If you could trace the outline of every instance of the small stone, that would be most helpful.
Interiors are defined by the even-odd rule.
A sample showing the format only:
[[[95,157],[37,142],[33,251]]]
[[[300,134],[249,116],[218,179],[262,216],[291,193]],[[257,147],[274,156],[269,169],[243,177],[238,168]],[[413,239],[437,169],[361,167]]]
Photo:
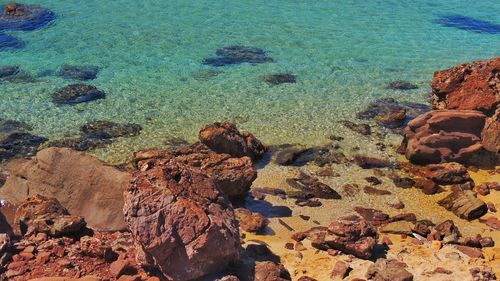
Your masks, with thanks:
[[[285,246],[285,248],[289,250],[293,250],[294,248],[294,244],[292,243],[286,243]]]
[[[470,247],[466,246],[458,245],[456,247],[459,251],[468,256],[471,258],[483,258],[483,254],[481,250],[477,248]]]
[[[295,247],[294,247],[296,251],[304,251],[308,249],[300,242],[296,242]]]
[[[334,278],[343,279],[347,277],[352,268],[350,268],[348,264],[342,261],[337,261],[335,264],[333,269],[331,273],[331,278]]]
[[[401,209],[405,208],[405,206],[403,202],[401,202],[398,198],[394,198],[390,200],[387,203],[387,205],[393,208],[397,209]]]
[[[110,268],[110,272],[113,276],[118,277],[122,275],[130,266],[130,264],[127,260],[123,258],[119,258],[119,259],[112,263],[111,262]]]
[[[435,251],[437,251],[441,249],[442,247],[442,242],[438,240],[433,240],[431,246]]]

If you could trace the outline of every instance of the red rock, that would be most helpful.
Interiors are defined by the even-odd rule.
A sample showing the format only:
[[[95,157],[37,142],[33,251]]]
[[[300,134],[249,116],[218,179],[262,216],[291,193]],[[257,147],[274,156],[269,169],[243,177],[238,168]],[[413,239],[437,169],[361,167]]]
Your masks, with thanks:
[[[335,264],[333,269],[331,273],[331,278],[333,279],[337,278],[338,279],[344,279],[349,273],[352,269],[353,268],[350,268],[348,264],[342,261],[337,261]]]
[[[471,258],[483,258],[483,254],[481,250],[477,248],[470,247],[466,246],[458,245],[456,247],[459,251],[468,256]]]
[[[410,122],[405,130],[403,144],[405,148],[405,155],[413,164],[426,164],[446,162],[452,162],[467,163],[478,153],[483,152],[483,148],[481,142],[481,132],[485,124],[486,117],[483,113],[476,111],[452,110],[440,110],[426,113],[419,116]]]
[[[424,176],[439,184],[447,185],[454,184],[460,184],[472,181],[466,168],[462,165],[458,163],[450,162],[452,163],[434,164],[427,165],[423,171]]]
[[[498,70],[500,67],[500,57],[495,57],[491,59],[483,61],[477,61],[470,63],[461,64],[445,70],[435,72],[431,85],[432,87],[432,104],[434,109],[449,109],[472,110],[478,110],[488,114],[493,114],[500,100],[500,78]]]
[[[479,222],[483,223],[487,225],[496,230],[500,230],[500,220],[495,217],[491,216],[485,219],[479,219]]]
[[[481,135],[482,139],[482,144],[485,149],[494,153],[499,154],[500,152],[500,109],[497,110],[494,116],[487,119],[483,130]]]
[[[198,143],[190,146],[186,146],[170,150],[152,150],[135,152],[133,162],[138,169],[152,168],[155,165],[160,165],[173,159],[176,161],[200,170],[210,176],[221,190],[227,195],[232,198],[244,198],[247,194],[253,181],[257,178],[257,173],[249,157],[234,158],[228,154],[220,154],[212,152],[206,147]]]
[[[487,213],[488,209],[486,203],[479,199],[475,197],[475,193],[469,190],[464,191],[455,191],[450,194],[446,197],[437,202],[442,206],[448,210],[453,212],[454,214],[463,219],[472,220],[480,217]]]
[[[123,258],[119,258],[119,259],[111,263],[109,270],[112,275],[117,278],[124,274],[126,270],[130,268],[130,264],[129,261]]]
[[[268,148],[262,144],[262,143],[249,132],[239,132],[235,125],[230,123],[220,123],[219,122],[205,126],[199,133],[199,140],[204,144],[217,153],[227,153],[234,157],[240,157],[247,156],[255,160],[261,159]]]
[[[54,198],[47,198],[40,195],[35,195],[20,204],[16,211],[16,221],[20,223],[20,227],[22,232],[27,235],[34,234],[41,232],[54,236],[72,235],[78,233],[84,229],[86,224],[82,217],[70,215],[66,209]]]
[[[92,229],[105,231],[120,230],[126,227],[123,217],[123,193],[130,180],[130,175],[105,164],[96,158],[84,153],[65,148],[47,148],[38,152],[35,158],[27,160],[22,159],[9,162],[7,167],[11,174],[4,185],[0,190],[0,197],[14,204],[18,204],[36,194],[51,198],[56,198],[71,214],[84,217]]]
[[[265,217],[258,213],[252,212],[246,209],[242,208],[238,208],[234,210],[236,217],[239,223],[239,227],[243,230],[249,232],[257,232],[263,229],[268,223],[267,219]]]
[[[365,277],[370,280],[391,281],[413,281],[413,275],[405,269],[407,266],[405,263],[392,259],[387,260],[382,258],[377,260],[374,264],[370,265]]]
[[[208,274],[220,271],[230,262],[239,257],[240,237],[234,213],[230,203],[211,178],[189,166],[171,160],[167,162],[136,172],[130,185],[125,194],[124,214],[133,238],[145,254],[146,260],[153,261],[166,278],[174,281],[195,279]]]
[[[283,281],[290,280],[286,271],[278,265],[272,262],[268,261],[262,262],[257,262],[255,266],[254,272],[255,272],[253,280],[258,281]]]
[[[41,252],[36,256],[36,260],[38,264],[43,264],[47,263],[50,259],[51,253],[49,252]]]

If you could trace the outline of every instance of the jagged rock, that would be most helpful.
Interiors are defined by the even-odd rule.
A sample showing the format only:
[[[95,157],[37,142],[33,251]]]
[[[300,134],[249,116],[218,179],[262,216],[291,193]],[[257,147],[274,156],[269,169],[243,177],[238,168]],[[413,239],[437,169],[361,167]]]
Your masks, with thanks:
[[[14,158],[18,157],[34,155],[37,151],[40,145],[47,141],[48,139],[44,137],[33,135],[29,133],[21,132],[14,132],[4,138],[0,138],[0,162]]]
[[[269,261],[265,261],[261,262],[257,262],[255,266],[255,270],[254,281],[284,281],[291,280],[286,270],[273,262]]]
[[[262,143],[249,132],[239,132],[235,125],[230,123],[220,123],[219,122],[205,126],[199,133],[199,140],[209,148],[218,153],[227,153],[234,157],[240,157],[247,156],[255,160],[261,159],[268,148],[262,144]]]
[[[142,171],[137,171],[125,195],[124,214],[130,230],[134,238],[149,258],[167,279],[181,281],[194,279],[222,270],[231,261],[238,258],[240,246],[239,234],[236,220],[230,203],[211,178],[187,165],[172,160],[150,167],[143,167]]]
[[[458,163],[450,162],[451,163],[433,164],[427,165],[422,172],[423,176],[430,179],[436,183],[444,185],[459,184],[467,183],[472,181],[466,167]]]
[[[483,130],[481,134],[483,148],[489,151],[494,153],[498,156],[500,152],[500,109],[498,109],[493,117],[487,119]]]
[[[431,85],[432,87],[432,104],[434,109],[478,110],[490,116],[495,112],[500,101],[500,72],[497,71],[500,66],[500,57],[496,57],[487,60],[461,64],[445,70],[435,72]]]
[[[105,164],[90,155],[65,148],[48,148],[38,152],[34,159],[11,161],[7,167],[11,174],[4,185],[0,190],[0,197],[14,204],[18,204],[36,194],[55,198],[73,214],[84,217],[90,227],[97,230],[118,230],[126,227],[122,214],[123,200],[123,192],[127,186],[130,179],[130,175]]]
[[[135,152],[133,162],[139,169],[164,163],[172,159],[194,168],[198,168],[211,177],[220,189],[231,198],[242,198],[247,195],[252,183],[257,178],[257,173],[249,157],[244,157],[238,158],[232,157],[228,154],[219,154],[211,151],[201,144],[193,144],[195,145],[181,147],[170,150],[154,150]]]
[[[85,220],[81,216],[70,215],[68,211],[61,205],[57,199],[53,198],[48,198],[37,194],[23,202],[19,206],[16,211],[15,221],[20,224],[21,233],[24,235],[29,235],[39,233],[45,233],[49,235],[57,237],[67,235],[75,235],[81,232],[86,226]]]
[[[276,153],[275,162],[280,165],[289,166],[302,166],[308,163],[313,163],[321,167],[330,164],[344,164],[349,161],[345,155],[341,152],[336,152],[333,146],[326,146],[306,148],[301,146],[297,146],[287,147],[281,150]]]
[[[289,185],[308,194],[312,194],[313,197],[325,199],[341,199],[341,196],[334,190],[329,186],[325,184],[320,182],[318,179],[311,176],[302,172],[301,171],[297,178],[288,179],[286,180]]]
[[[273,62],[272,58],[267,56],[266,52],[262,49],[252,47],[248,47],[239,45],[234,45],[232,46],[224,47],[217,50],[216,53],[217,57],[212,58],[208,58],[203,61],[203,64],[219,67],[221,66],[238,64],[245,63],[253,63],[251,64],[262,63]]]
[[[450,194],[446,197],[439,201],[438,204],[451,211],[456,215],[461,218],[469,220],[477,219],[487,213],[488,209],[486,203],[479,199],[475,197],[475,193],[469,190],[464,191],[455,191]]]
[[[286,73],[277,73],[275,74],[271,74],[265,75],[260,77],[260,80],[267,83],[271,85],[277,85],[287,83],[296,83],[296,76],[292,74]]]
[[[29,31],[45,27],[46,26],[56,19],[56,15],[51,11],[47,9],[37,5],[32,5],[12,3],[1,7],[4,13],[0,14],[0,31],[7,30],[18,30]]]
[[[333,269],[330,275],[332,279],[336,280],[334,279],[336,278],[342,280],[349,275],[349,272],[353,269],[345,262],[341,261],[337,261],[335,264]]]
[[[436,240],[443,241],[443,243],[457,243],[461,235],[461,233],[452,220],[447,220],[435,226],[431,231],[428,236],[429,240]]]
[[[480,222],[485,224],[489,226],[493,229],[498,230],[500,230],[500,220],[495,217],[491,216],[485,219],[479,219]]]
[[[239,227],[243,230],[249,232],[258,232],[264,228],[268,223],[267,219],[265,217],[258,213],[252,212],[247,209],[243,208],[238,208],[234,210],[236,218],[237,219],[239,223]]]
[[[99,71],[99,68],[94,66],[81,66],[63,65],[60,70],[59,69],[58,75],[66,79],[88,80],[91,80],[96,79],[97,75]]]
[[[445,162],[452,162],[467,163],[476,154],[482,151],[481,137],[481,133],[487,117],[482,113],[477,111],[455,110],[437,110],[421,115],[410,122],[405,130],[403,144],[405,148],[405,155],[412,163],[419,164],[427,164]]]
[[[88,102],[93,101],[99,99],[104,99],[106,95],[104,92],[98,89],[94,86],[85,84],[73,84],[64,87],[60,89],[52,95],[52,100],[55,104],[60,105],[72,105],[80,103]]]
[[[375,263],[370,266],[365,276],[370,280],[377,281],[413,281],[413,275],[405,269],[408,266],[404,263],[394,259],[378,259]]]
[[[371,129],[370,125],[366,124],[361,124],[355,123],[351,121],[345,120],[344,119],[341,123],[346,127],[353,131],[358,133],[362,135],[371,135]]]

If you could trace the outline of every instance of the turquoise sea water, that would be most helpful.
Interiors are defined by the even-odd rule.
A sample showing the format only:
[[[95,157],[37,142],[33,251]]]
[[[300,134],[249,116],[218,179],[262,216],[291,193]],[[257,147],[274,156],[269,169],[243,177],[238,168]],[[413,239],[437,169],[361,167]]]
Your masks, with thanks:
[[[496,0],[369,1],[335,0],[295,1],[291,0],[251,1],[236,0],[196,1],[165,0],[135,1],[130,0],[112,1],[41,0],[25,2],[40,4],[54,11],[59,17],[50,27],[30,32],[5,32],[26,41],[26,47],[20,50],[0,52],[0,65],[17,65],[33,75],[56,69],[65,64],[99,66],[101,70],[96,80],[87,82],[107,92],[107,99],[71,106],[56,106],[50,100],[50,94],[59,88],[74,82],[53,76],[40,76],[35,83],[0,83],[0,118],[24,121],[34,127],[34,133],[54,139],[78,134],[79,127],[88,121],[101,119],[142,124],[144,129],[140,136],[121,140],[97,153],[106,159],[126,158],[133,150],[163,145],[167,139],[175,137],[193,141],[202,125],[216,121],[225,120],[236,122],[240,128],[251,131],[268,144],[299,143],[313,144],[340,129],[339,119],[351,119],[370,102],[382,97],[392,97],[402,100],[425,102],[433,72],[462,62],[500,55],[500,34],[480,33],[437,24],[436,19],[443,15],[462,15],[500,25],[500,2]],[[273,63],[213,67],[201,64],[205,58],[213,57],[218,48],[235,44],[263,48],[274,59]],[[297,83],[270,86],[260,81],[259,76],[278,72],[288,72],[297,75]],[[417,90],[399,91],[387,89],[387,84],[395,80],[406,80],[419,86]],[[221,71],[218,75],[201,79],[199,74],[209,70]]]

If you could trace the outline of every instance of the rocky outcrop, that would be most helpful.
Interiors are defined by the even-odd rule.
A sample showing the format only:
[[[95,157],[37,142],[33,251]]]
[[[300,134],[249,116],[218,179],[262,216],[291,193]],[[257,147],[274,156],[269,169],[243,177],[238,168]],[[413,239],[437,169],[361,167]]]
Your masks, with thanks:
[[[253,232],[255,233],[261,231],[268,223],[267,219],[259,213],[252,212],[247,209],[243,208],[238,208],[233,211],[235,211],[235,215],[238,221],[238,224],[241,230],[249,232]]]
[[[56,237],[71,235],[75,235],[84,230],[86,224],[83,218],[79,216],[71,215],[69,213],[55,198],[49,198],[39,195],[34,195],[34,196],[21,203],[16,211],[15,218],[15,222],[19,224],[22,235],[30,235],[40,233],[44,233]]]
[[[432,82],[432,104],[434,109],[478,110],[489,116],[493,115],[500,102],[500,57],[496,57],[489,60],[461,64],[445,70],[435,72]]]
[[[404,263],[394,259],[378,259],[375,263],[370,266],[366,274],[366,278],[370,280],[377,281],[413,281],[413,275],[405,269],[408,266]]]
[[[130,179],[130,175],[105,164],[90,155],[65,148],[47,148],[37,153],[35,158],[28,160],[18,160],[10,162],[7,168],[11,174],[4,185],[0,190],[0,197],[14,204],[18,204],[36,194],[56,198],[72,214],[84,217],[90,228],[98,230],[118,230],[126,227],[123,217],[123,192],[126,188]]]
[[[199,132],[199,140],[209,148],[218,153],[227,153],[234,157],[242,157],[247,156],[254,160],[257,160],[262,158],[267,149],[262,143],[249,132],[239,132],[235,125],[230,123],[220,123],[219,122],[206,126]]]
[[[486,203],[476,197],[474,192],[469,190],[464,191],[454,191],[449,195],[438,202],[438,204],[442,206],[448,210],[453,212],[454,214],[463,219],[472,220],[480,217],[487,213],[488,209]]]
[[[0,162],[18,157],[26,156],[30,156],[34,155],[37,151],[41,144],[45,143],[48,139],[44,137],[30,134],[25,132],[14,132],[3,138],[0,134]]]
[[[491,152],[496,153],[496,155],[500,155],[500,109],[497,109],[495,115],[487,119],[483,130],[481,134],[483,148]]]
[[[174,160],[170,160],[149,167],[145,166],[135,173],[131,184],[125,193],[124,214],[130,230],[136,242],[143,250],[148,261],[158,268],[168,280],[182,281],[195,279],[211,273],[219,272],[231,261],[238,258],[240,249],[239,233],[233,209],[227,198],[217,187],[213,180],[198,170]]]
[[[433,164],[428,164],[425,168],[421,170],[421,174],[426,178],[430,179],[435,183],[444,185],[459,184],[467,183],[472,181],[466,167],[458,163],[450,162],[451,163]]]
[[[29,5],[23,4],[11,3],[1,7],[4,13],[0,13],[0,31],[7,30],[18,30],[29,31],[45,27],[46,26],[56,19],[56,15],[51,11],[47,9],[37,5]]]
[[[185,146],[170,150],[152,150],[136,152],[134,155],[133,163],[139,170],[150,168],[157,165],[161,165],[173,159],[176,161],[200,170],[210,176],[216,184],[225,194],[231,198],[242,198],[246,196],[252,183],[257,178],[257,173],[249,157],[235,158],[228,154],[221,154],[213,152],[203,145],[199,144],[195,144],[190,146]]]
[[[405,130],[403,143],[405,146],[405,155],[412,163],[419,164],[425,164],[447,162],[453,162],[466,163],[476,154],[483,150],[483,146],[481,142],[481,133],[486,121],[486,117],[483,113],[476,111],[454,110],[437,110],[421,115],[410,122]]]
[[[55,92],[52,96],[52,102],[58,105],[72,105],[80,103],[88,102],[93,101],[99,99],[104,99],[106,95],[104,92],[98,89],[94,86],[85,84],[73,84],[64,87]]]

